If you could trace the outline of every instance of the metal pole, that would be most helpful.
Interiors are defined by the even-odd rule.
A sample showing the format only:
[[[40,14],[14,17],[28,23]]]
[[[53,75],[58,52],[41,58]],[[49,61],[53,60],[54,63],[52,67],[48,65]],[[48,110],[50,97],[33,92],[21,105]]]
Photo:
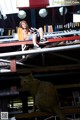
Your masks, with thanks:
[[[12,60],[8,60],[0,59],[1,63],[2,62],[10,63],[11,61]],[[16,64],[22,65],[26,65],[21,62],[16,61]]]
[[[43,53],[48,52],[52,52],[50,51],[54,52],[57,51],[66,50],[78,48],[80,48],[80,44],[78,44],[76,45],[62,46],[50,48],[34,49],[36,50],[32,49],[32,50],[18,51],[5,53],[0,53],[0,58],[5,57],[19,56],[31,54]]]

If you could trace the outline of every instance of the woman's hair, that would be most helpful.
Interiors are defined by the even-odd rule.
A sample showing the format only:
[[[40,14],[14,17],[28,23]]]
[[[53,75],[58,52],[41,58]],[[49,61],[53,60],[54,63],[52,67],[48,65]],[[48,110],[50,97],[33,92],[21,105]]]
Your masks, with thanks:
[[[23,28],[22,27],[22,23],[25,23],[26,25],[26,29],[29,29],[28,23],[24,20],[23,20],[19,22],[19,27]]]

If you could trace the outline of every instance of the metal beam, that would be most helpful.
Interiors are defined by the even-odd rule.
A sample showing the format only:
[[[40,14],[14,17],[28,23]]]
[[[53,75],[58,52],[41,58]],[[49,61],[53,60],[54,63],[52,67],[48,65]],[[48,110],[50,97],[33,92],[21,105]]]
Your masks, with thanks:
[[[51,114],[52,113],[40,112],[33,112],[31,113],[25,113],[17,114],[16,113],[15,118],[19,119],[20,118],[28,118],[39,117],[43,117],[44,116],[45,117],[55,115],[55,113]],[[68,115],[72,114],[70,115],[77,113],[75,114],[80,114],[80,107],[75,107],[77,106],[73,107],[63,107],[59,108],[63,111],[64,114],[70,114]]]
[[[56,53],[50,53],[59,57],[61,57],[75,62],[80,63],[80,60],[77,59],[70,56],[60,54]]]
[[[55,86],[57,90],[58,89],[65,89],[68,88],[66,89],[71,88],[78,88],[79,87],[80,89],[80,83],[76,83],[74,84],[70,84],[58,85]]]
[[[6,63],[10,63],[11,61],[12,60],[0,59],[0,61]],[[16,64],[22,65],[26,65],[25,64],[19,61],[16,61]]]
[[[57,51],[66,50],[73,49],[80,48],[80,44],[76,44],[76,45],[62,46],[50,48],[48,48],[36,49],[34,50],[35,49],[32,50],[18,51],[14,52],[0,53],[0,58],[5,57],[19,56],[31,54],[43,53],[48,52],[52,52],[53,50],[53,52]]]
[[[80,68],[80,64],[71,64],[73,65],[68,64],[66,65],[52,66],[43,67],[33,68],[27,68],[21,69],[17,69],[17,71],[19,74],[24,73],[28,73],[33,72],[38,73],[45,72],[43,73],[48,72],[50,71],[51,72],[56,71],[54,72],[63,71],[70,71],[71,69],[71,71],[78,70],[79,72]],[[71,73],[72,72],[70,72],[70,73]]]

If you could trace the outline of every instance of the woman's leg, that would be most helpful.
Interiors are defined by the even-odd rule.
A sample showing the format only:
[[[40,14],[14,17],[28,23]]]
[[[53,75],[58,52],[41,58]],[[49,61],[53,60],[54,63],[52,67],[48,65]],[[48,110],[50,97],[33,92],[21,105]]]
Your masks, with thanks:
[[[40,37],[40,39],[43,39],[44,35],[43,28],[41,26],[38,30]]]
[[[39,46],[37,43],[37,35],[35,34],[33,34],[33,45],[38,48]]]
[[[44,36],[44,32],[42,27],[41,26],[38,30],[40,37],[40,41],[45,41],[46,39]]]
[[[33,39],[33,44],[36,45],[37,43],[37,38],[36,34],[33,34],[32,41]]]

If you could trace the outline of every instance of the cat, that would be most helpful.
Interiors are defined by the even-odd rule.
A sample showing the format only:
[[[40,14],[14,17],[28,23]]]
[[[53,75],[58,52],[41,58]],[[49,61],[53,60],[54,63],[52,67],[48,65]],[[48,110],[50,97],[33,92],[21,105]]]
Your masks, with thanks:
[[[21,90],[24,91],[29,91],[32,96],[33,96],[35,103],[36,108],[40,109],[39,110],[39,111],[44,112],[48,112],[54,114],[52,113],[57,113],[55,114],[59,115],[60,120],[65,120],[64,114],[62,112],[59,106],[59,102],[56,88],[55,87],[52,83],[45,81],[43,81],[36,79],[33,78],[32,74],[30,74],[27,76],[20,77],[21,79]]]

